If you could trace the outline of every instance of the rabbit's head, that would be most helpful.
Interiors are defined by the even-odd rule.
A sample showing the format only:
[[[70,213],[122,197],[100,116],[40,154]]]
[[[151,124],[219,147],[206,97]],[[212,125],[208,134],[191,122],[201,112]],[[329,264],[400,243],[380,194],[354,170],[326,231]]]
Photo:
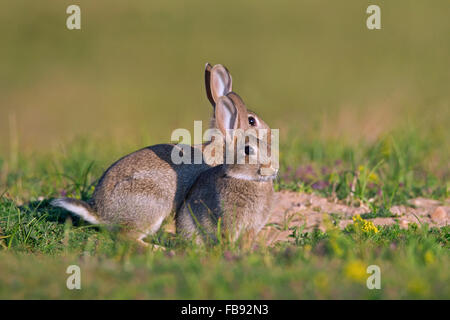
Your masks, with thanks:
[[[212,66],[208,62],[205,67],[205,86],[208,99],[213,107],[214,109],[213,115],[211,121],[211,127],[218,128],[216,123],[215,112],[216,105],[220,97],[229,95],[228,96],[235,102],[238,107],[245,107],[245,118],[243,115],[239,124],[239,128],[245,129],[248,127],[258,129],[269,129],[267,125],[255,112],[248,110],[240,97],[232,91],[232,78],[227,68],[220,64]]]
[[[219,97],[217,102],[215,111],[217,127],[225,138],[226,147],[225,150],[225,171],[227,176],[233,177],[239,179],[255,181],[267,181],[275,179],[278,171],[275,160],[273,162],[271,129],[264,123],[264,129],[246,128],[242,125],[247,119],[247,115],[244,109],[240,108],[240,97],[233,93],[230,93],[225,96]]]

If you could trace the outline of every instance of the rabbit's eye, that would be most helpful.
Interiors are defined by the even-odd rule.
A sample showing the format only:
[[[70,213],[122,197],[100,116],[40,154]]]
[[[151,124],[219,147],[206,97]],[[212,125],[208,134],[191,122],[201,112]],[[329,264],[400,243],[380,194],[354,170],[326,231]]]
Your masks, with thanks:
[[[255,126],[256,124],[256,120],[253,116],[249,116],[248,119],[249,123],[251,126]]]
[[[246,155],[250,155],[254,154],[254,152],[253,148],[249,146],[245,146],[245,153]]]

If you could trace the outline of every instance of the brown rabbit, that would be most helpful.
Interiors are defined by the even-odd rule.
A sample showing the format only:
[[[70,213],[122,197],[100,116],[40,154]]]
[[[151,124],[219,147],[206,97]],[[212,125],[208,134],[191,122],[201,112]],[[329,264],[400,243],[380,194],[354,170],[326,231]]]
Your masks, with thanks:
[[[142,240],[148,235],[155,233],[167,217],[181,206],[187,192],[200,173],[217,164],[204,154],[206,147],[220,142],[213,139],[201,145],[196,145],[189,147],[193,155],[195,149],[202,151],[204,161],[200,164],[173,164],[171,156],[173,151],[182,151],[180,147],[174,144],[161,144],[143,148],[120,159],[109,167],[104,173],[97,184],[92,198],[86,202],[69,198],[62,198],[53,200],[52,205],[64,208],[74,213],[90,223],[97,224],[117,225],[121,227],[122,233],[136,240],[143,245],[148,245]],[[205,70],[205,81],[207,96],[214,108],[221,96],[228,95],[235,105],[239,116],[238,128],[246,129],[250,127],[261,128],[267,128],[266,124],[253,112],[248,112],[244,103],[240,97],[232,91],[232,81],[231,76],[225,67],[221,65],[212,66],[207,64]],[[211,122],[215,127],[214,116]]]
[[[232,241],[236,241],[240,236],[244,236],[247,240],[253,240],[261,229],[267,222],[270,216],[271,207],[274,195],[273,182],[278,171],[271,161],[270,130],[268,130],[266,139],[257,138],[255,134],[249,135],[246,140],[235,148],[237,135],[234,135],[233,140],[227,140],[227,149],[234,153],[233,163],[226,163],[209,169],[201,173],[187,195],[185,200],[176,217],[176,223],[177,233],[186,238],[194,238],[199,243],[217,240],[217,234],[219,219],[221,223],[221,230]],[[228,96],[220,97],[216,106],[216,122],[222,134],[226,135],[226,130],[234,130],[239,128],[239,120],[234,115],[239,118],[237,107]],[[245,161],[240,164],[237,160],[239,155],[243,156]],[[266,152],[262,152],[265,147]]]

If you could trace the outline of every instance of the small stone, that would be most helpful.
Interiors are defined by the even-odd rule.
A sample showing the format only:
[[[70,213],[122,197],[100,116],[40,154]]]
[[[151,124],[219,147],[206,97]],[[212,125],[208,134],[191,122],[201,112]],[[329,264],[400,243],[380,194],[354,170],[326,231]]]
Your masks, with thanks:
[[[441,222],[445,222],[447,219],[447,214],[443,207],[437,207],[434,211],[434,212],[430,214],[430,216],[433,222],[437,222],[437,223]]]
[[[433,207],[431,206],[439,205],[440,203],[438,200],[422,198],[415,198],[417,199],[412,199],[407,202],[417,207],[421,208]]]
[[[404,219],[403,219],[401,220],[400,220],[399,224],[400,228],[405,229],[407,229],[409,224],[408,220]]]
[[[390,210],[393,215],[400,216],[402,215],[402,211],[400,207],[398,206],[392,206]]]

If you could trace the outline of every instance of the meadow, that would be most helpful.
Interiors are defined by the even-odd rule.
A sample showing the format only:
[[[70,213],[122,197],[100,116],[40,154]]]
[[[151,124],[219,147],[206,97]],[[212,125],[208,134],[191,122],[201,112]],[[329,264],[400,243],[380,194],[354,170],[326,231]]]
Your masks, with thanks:
[[[65,27],[66,8],[72,1],[17,1],[8,1],[7,9],[0,11],[0,36],[4,42],[0,51],[0,298],[7,299],[179,299],[450,299],[449,225],[431,226],[420,219],[404,228],[399,223],[371,228],[370,220],[380,217],[394,217],[392,206],[413,207],[411,200],[421,198],[435,201],[448,210],[450,179],[450,78],[448,1],[434,1],[432,6],[422,1],[375,1],[382,9],[382,29],[370,31],[365,25],[367,1],[277,1],[205,3],[198,1],[145,2],[137,1],[78,1],[82,11],[82,29],[70,31]],[[131,243],[121,241],[102,227],[94,227],[48,204],[54,197],[69,196],[88,200],[101,173],[119,157],[145,146],[169,141],[172,129],[193,127],[193,120],[207,121],[212,111],[204,91],[203,67],[206,62],[226,64],[232,74],[234,90],[273,128],[280,128],[280,171],[275,190],[312,194],[350,207],[369,207],[360,222],[340,229],[335,212],[316,212],[327,217],[324,229],[307,230],[287,223],[283,231],[290,233],[286,240],[267,246],[260,242],[249,252],[227,242],[205,249],[177,238],[170,230],[171,223],[147,241],[165,246],[165,251],[141,252]],[[67,290],[67,266],[79,265],[82,272],[82,290]],[[377,264],[381,270],[381,290],[368,290],[366,267]]]

